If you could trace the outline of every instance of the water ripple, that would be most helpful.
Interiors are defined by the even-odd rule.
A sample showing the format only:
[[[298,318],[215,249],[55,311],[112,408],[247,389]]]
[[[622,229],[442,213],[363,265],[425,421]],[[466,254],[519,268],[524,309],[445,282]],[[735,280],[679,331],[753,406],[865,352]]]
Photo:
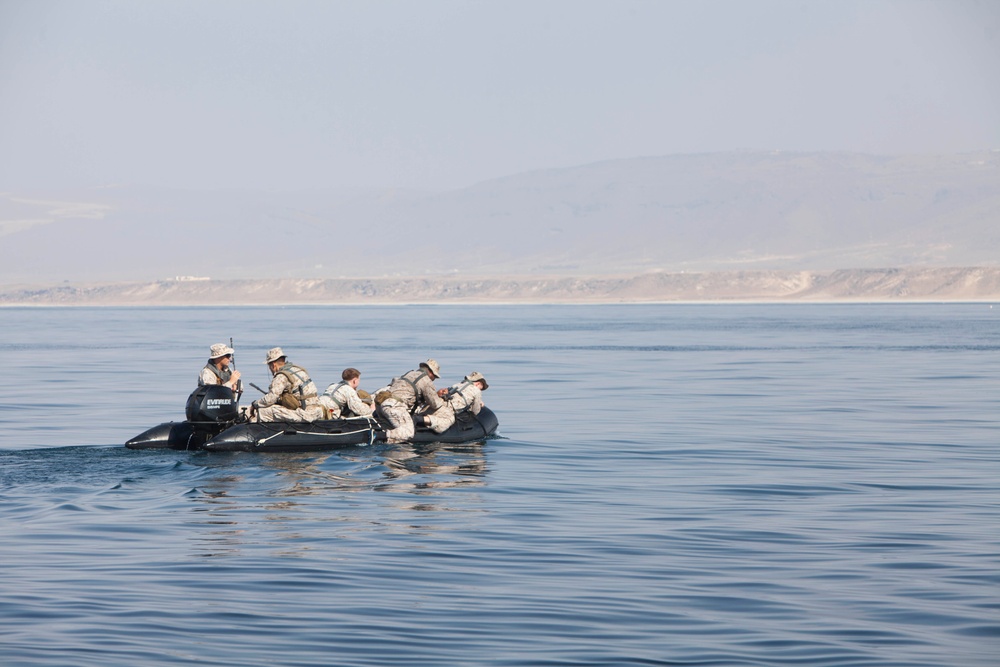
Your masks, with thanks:
[[[431,353],[456,375],[478,367],[491,379],[487,399],[501,416],[503,437],[469,445],[373,446],[319,454],[268,455],[126,450],[120,442],[183,409],[166,397],[184,395],[196,370],[176,360],[203,354],[206,309],[6,310],[0,361],[18,377],[38,378],[0,389],[0,563],[0,634],[4,666],[345,665],[672,665],[856,667],[992,667],[1000,647],[1000,569],[996,373],[986,359],[1000,348],[1000,328],[993,314],[973,306],[923,307],[732,307],[422,308],[227,310],[233,321],[247,321],[247,348],[264,350],[280,340],[322,380],[360,358],[371,387]],[[123,344],[106,344],[111,325]]]

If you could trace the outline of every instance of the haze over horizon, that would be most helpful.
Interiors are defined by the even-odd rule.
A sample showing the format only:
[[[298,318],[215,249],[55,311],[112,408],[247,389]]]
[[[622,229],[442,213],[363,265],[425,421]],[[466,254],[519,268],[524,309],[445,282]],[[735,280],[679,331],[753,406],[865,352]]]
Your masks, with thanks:
[[[843,151],[876,154],[952,153],[1000,148],[1000,4],[970,0],[912,2],[900,0],[813,2],[786,0],[682,2],[314,2],[77,2],[0,0],[0,191],[77,189],[123,184],[203,190],[227,188],[277,190],[395,187],[446,190],[521,172],[632,157],[750,150]]]
[[[760,268],[816,270],[875,267],[994,265],[1000,255],[1000,3],[975,0],[743,0],[478,2],[463,0],[417,2],[247,1],[0,0],[0,283],[155,280],[178,276],[248,278],[606,272]]]

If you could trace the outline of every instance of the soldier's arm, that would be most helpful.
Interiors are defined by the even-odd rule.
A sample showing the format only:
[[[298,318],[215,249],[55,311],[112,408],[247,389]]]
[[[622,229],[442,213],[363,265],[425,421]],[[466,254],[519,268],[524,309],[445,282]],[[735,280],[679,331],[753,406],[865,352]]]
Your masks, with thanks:
[[[428,407],[430,412],[436,411],[438,409],[443,405],[443,400],[438,394],[432,382],[426,381],[423,385],[421,392]]]
[[[283,374],[277,374],[272,380],[267,394],[255,401],[258,407],[270,407],[277,403],[280,396],[285,390],[289,386],[289,382]]]
[[[372,414],[372,409],[362,401],[356,392],[352,390],[348,394],[347,406],[350,411],[356,415],[363,416],[368,416]]]

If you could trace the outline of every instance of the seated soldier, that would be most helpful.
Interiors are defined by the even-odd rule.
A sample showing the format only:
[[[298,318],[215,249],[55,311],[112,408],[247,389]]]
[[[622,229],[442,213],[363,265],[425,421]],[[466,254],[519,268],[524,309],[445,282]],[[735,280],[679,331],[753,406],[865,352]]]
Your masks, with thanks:
[[[367,417],[372,415],[373,409],[360,398],[360,393],[357,389],[360,381],[360,371],[354,368],[346,368],[342,373],[342,379],[339,383],[331,384],[319,399],[320,404],[326,409],[327,419],[347,418],[357,416]]]
[[[198,386],[213,385],[223,385],[237,392],[239,387],[240,372],[230,367],[235,350],[222,343],[211,345],[210,356],[206,365],[202,370],[198,379]]]
[[[323,418],[323,409],[319,403],[316,387],[305,369],[290,363],[279,346],[268,351],[265,362],[272,373],[273,378],[266,395],[254,401],[250,407],[249,416],[263,422],[310,422]]]

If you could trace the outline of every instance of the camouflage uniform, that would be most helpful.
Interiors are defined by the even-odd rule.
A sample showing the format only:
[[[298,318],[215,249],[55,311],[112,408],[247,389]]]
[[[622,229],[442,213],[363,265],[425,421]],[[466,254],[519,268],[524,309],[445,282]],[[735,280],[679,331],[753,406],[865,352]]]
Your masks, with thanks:
[[[426,416],[427,423],[435,433],[443,433],[455,423],[457,415],[467,410],[477,416],[484,404],[482,400],[482,392],[475,382],[476,378],[485,381],[481,374],[475,373],[469,375],[461,382],[450,387],[443,406],[432,414]]]
[[[386,431],[386,442],[391,443],[407,442],[413,437],[415,429],[413,420],[405,404],[394,396],[385,397],[381,391],[378,395],[383,398],[376,409],[377,414],[393,427]]]
[[[327,409],[328,418],[332,419],[339,418],[346,418],[354,416],[369,416],[373,415],[373,409],[362,401],[355,389],[346,382],[342,381],[330,385],[319,399],[320,404]]]
[[[425,369],[417,369],[407,372],[398,378],[394,378],[390,384],[390,390],[395,397],[404,403],[411,414],[419,410],[424,413],[434,412],[444,404],[443,400],[438,396],[432,380]]]
[[[267,394],[253,402],[256,406],[259,420],[263,422],[310,422],[323,417],[323,410],[319,402],[316,387],[305,369],[286,362],[274,375]],[[299,400],[301,406],[295,410],[279,404],[282,396],[290,394]]]

